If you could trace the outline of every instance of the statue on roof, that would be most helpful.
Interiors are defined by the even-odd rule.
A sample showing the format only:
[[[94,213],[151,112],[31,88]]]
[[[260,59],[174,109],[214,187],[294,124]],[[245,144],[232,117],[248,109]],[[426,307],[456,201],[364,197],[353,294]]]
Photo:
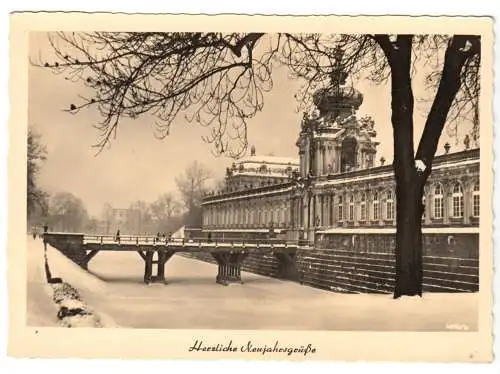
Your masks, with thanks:
[[[251,150],[251,156],[255,156],[256,154],[256,149],[254,145],[252,145]]]
[[[370,131],[372,131],[374,128],[374,121],[371,116],[364,116],[359,120],[362,129],[366,129]]]
[[[335,57],[335,62],[332,69],[330,73],[330,77],[331,85],[337,89],[341,86],[345,85],[348,73],[344,70],[344,66],[342,65],[342,61],[344,54],[343,48],[338,45],[336,48],[334,53]]]

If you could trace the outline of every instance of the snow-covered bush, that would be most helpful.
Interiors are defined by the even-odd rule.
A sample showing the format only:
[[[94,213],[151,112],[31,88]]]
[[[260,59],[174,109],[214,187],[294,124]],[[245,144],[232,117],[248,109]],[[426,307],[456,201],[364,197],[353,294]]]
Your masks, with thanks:
[[[81,299],[77,290],[67,283],[62,282],[57,284],[52,284],[53,292],[53,299],[58,308],[57,318],[62,321],[62,325],[66,327],[101,327],[98,319],[97,318]]]

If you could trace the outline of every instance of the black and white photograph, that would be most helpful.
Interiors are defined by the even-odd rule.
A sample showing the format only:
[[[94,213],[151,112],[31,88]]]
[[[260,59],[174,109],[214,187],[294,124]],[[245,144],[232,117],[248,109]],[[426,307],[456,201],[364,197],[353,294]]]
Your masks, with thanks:
[[[255,20],[232,18],[236,31],[230,32],[222,16],[198,25],[196,15],[190,19],[188,32],[175,17],[157,15],[165,21],[162,28],[114,26],[63,22],[61,28],[31,29],[25,32],[24,96],[25,122],[14,123],[24,143],[15,144],[25,156],[26,189],[19,187],[18,231],[14,239],[25,244],[24,264],[25,326],[40,332],[45,328],[58,331],[134,331],[147,337],[150,331],[189,331],[190,337],[177,344],[177,349],[187,354],[236,352],[246,358],[314,359],[316,355],[328,356],[328,348],[313,340],[314,333],[360,332],[443,333],[458,342],[477,344],[477,349],[459,360],[491,360],[492,181],[491,78],[492,30],[491,19],[450,20],[449,27],[427,27],[417,19],[384,29],[366,19],[356,20],[357,30],[319,19],[317,28],[289,20],[280,32]],[[276,337],[291,331],[304,338],[298,344]],[[213,340],[196,331],[232,332]],[[244,336],[246,331],[269,333],[265,339]]]

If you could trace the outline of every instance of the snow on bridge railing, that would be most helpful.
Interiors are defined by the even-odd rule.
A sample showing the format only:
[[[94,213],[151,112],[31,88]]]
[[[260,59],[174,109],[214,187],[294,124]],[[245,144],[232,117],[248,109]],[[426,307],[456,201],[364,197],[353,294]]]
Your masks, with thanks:
[[[299,247],[299,242],[280,239],[249,239],[245,238],[227,239],[187,238],[167,238],[152,236],[145,236],[121,235],[118,237],[111,235],[84,235],[84,243],[101,244],[105,244],[152,245],[182,246],[187,247],[250,247]]]

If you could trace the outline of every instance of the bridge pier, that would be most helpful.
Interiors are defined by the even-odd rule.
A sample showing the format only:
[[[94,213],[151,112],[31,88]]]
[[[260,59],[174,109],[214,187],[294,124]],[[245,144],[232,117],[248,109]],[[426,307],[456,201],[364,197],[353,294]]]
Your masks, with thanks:
[[[175,254],[175,250],[151,250],[149,249],[144,251],[141,250],[137,251],[141,257],[144,261],[145,265],[144,276],[144,284],[159,283],[166,283],[165,272],[165,266],[169,259]],[[156,275],[153,275],[153,265],[157,264],[157,270]],[[157,260],[153,261],[155,252],[157,253]]]
[[[232,283],[243,283],[241,276],[241,266],[248,253],[240,251],[236,252],[212,252],[212,255],[216,261],[218,265],[218,273],[216,277],[216,283],[224,285],[228,285]]]

